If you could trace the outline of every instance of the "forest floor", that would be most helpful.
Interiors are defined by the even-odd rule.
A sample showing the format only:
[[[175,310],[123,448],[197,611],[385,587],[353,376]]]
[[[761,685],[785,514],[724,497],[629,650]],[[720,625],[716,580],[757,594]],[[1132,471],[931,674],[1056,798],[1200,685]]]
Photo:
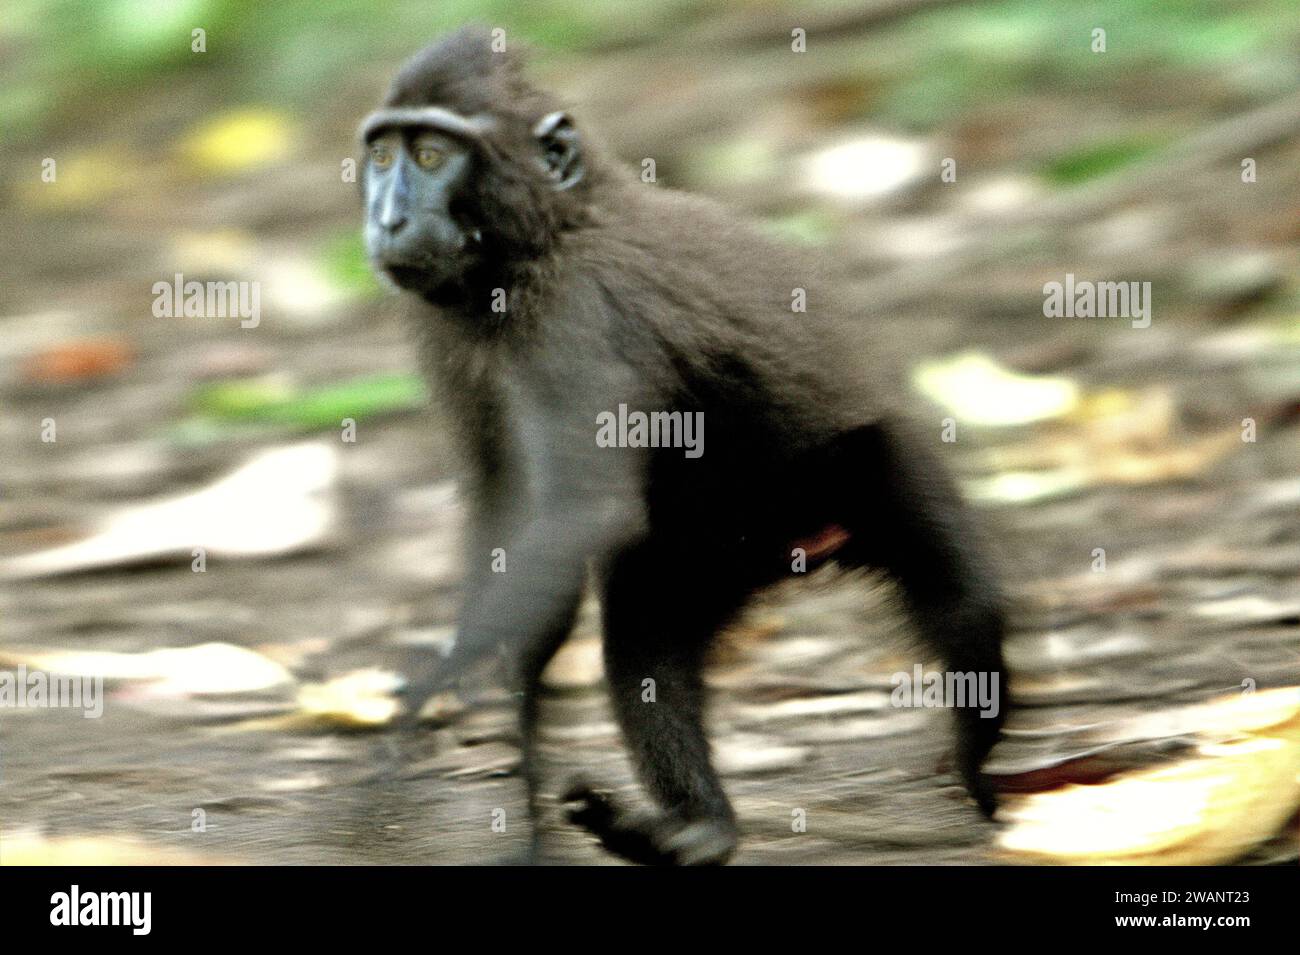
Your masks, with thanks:
[[[372,669],[399,674],[447,638],[457,616],[459,510],[438,410],[403,405],[359,420],[356,442],[339,442],[337,427],[293,421],[245,430],[219,418],[195,421],[196,389],[215,380],[309,387],[415,371],[414,355],[390,298],[321,294],[319,308],[265,303],[261,327],[242,331],[234,320],[154,319],[145,290],[174,271],[213,272],[251,258],[298,266],[356,227],[355,185],[328,188],[364,97],[306,128],[332,148],[300,170],[194,182],[164,169],[143,206],[133,182],[73,209],[0,204],[0,231],[15,237],[0,312],[0,559],[69,541],[116,508],[209,485],[258,451],[312,441],[336,462],[326,530],[308,545],[263,560],[209,556],[205,573],[193,573],[189,553],[99,569],[0,582],[0,663],[109,651],[129,655],[216,643],[249,649],[288,671],[288,684],[165,691],[132,677],[110,680],[103,717],[87,721],[75,709],[0,712],[0,857],[252,863],[478,863],[513,857],[524,843],[522,787],[506,712],[490,710],[424,735],[392,778],[375,778],[395,757],[394,732],[292,720],[302,687]],[[976,349],[1017,374],[1069,381],[1082,397],[1070,413],[1011,428],[966,426],[947,453],[975,499],[1012,597],[1010,720],[990,766],[1011,798],[1180,758],[1188,735],[1137,733],[1138,719],[1258,688],[1300,687],[1300,301],[1293,283],[1300,257],[1300,143],[1293,136],[1254,149],[1267,176],[1246,192],[1234,157],[1188,170],[1103,212],[1056,224],[1035,249],[1008,244],[986,265],[954,271],[923,296],[864,321],[863,346],[897,357],[901,388],[912,388],[918,363]],[[737,863],[979,863],[1011,860],[952,775],[946,711],[892,706],[892,674],[941,666],[918,649],[886,583],[872,577],[822,574],[768,595],[721,642],[710,672],[712,741],[744,835]],[[663,50],[607,51],[567,89],[630,163],[676,129],[689,131],[660,150],[665,181],[710,191],[758,215],[798,207],[798,197],[693,173],[691,135],[755,133],[726,97],[704,95],[702,62],[659,113],[632,78]],[[563,822],[556,793],[579,774],[631,792],[632,778],[601,684],[596,609],[590,604],[548,678],[543,741],[548,767],[547,843],[558,861],[606,862],[589,837]],[[938,125],[929,138],[957,156],[983,156],[994,182],[1027,182],[1018,159],[1084,121],[1047,93],[1014,98]],[[938,184],[836,223],[825,253],[869,283],[902,263],[879,251],[883,236],[935,237],[954,224]],[[1154,277],[1157,306],[1149,329],[1114,319],[1044,319],[1042,284],[1067,272],[1103,276]],[[1135,130],[1161,116],[1178,129],[1214,128],[1215,83],[1173,95],[1156,75],[1095,93],[1097,102],[1147,102],[1122,117]],[[171,125],[205,89],[196,83],[166,102],[144,93],[120,110],[138,147]],[[33,363],[88,338],[110,343],[105,373]],[[1244,855],[1246,862],[1300,859],[1300,830],[1295,819]],[[839,130],[780,127],[776,135],[810,153],[833,144]],[[723,78],[767,73],[753,46],[737,40]],[[117,118],[104,116],[57,148],[111,140]],[[938,431],[943,416],[914,395],[913,408]],[[1028,490],[1003,477],[1014,472],[1050,477]],[[44,419],[58,422],[57,442],[41,441]],[[491,826],[496,808],[507,809],[504,835]],[[992,222],[990,244],[1013,234]]]

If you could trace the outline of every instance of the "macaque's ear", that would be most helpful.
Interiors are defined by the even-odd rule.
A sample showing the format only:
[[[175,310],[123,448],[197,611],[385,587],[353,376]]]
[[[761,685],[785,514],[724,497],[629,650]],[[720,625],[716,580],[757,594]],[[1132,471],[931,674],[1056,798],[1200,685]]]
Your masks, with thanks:
[[[556,111],[541,119],[534,128],[533,132],[542,150],[542,163],[556,190],[565,190],[580,182],[585,172],[581,151],[581,138],[569,115],[562,111]]]

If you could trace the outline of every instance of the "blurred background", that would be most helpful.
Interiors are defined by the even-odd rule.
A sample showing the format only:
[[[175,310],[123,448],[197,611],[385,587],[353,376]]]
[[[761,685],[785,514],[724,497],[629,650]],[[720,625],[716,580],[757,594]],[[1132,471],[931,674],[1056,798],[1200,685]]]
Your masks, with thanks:
[[[928,422],[989,527],[1014,600],[1009,659],[1016,686],[1011,722],[991,766],[1008,798],[1001,833],[979,820],[949,770],[947,713],[891,705],[892,675],[924,665],[886,586],[830,578],[771,596],[724,639],[715,668],[714,745],[744,831],[739,863],[1296,862],[1300,850],[1300,50],[1300,8],[1291,0],[644,2],[121,0],[7,0],[0,44],[0,669],[103,679],[103,714],[9,703],[0,708],[0,862],[484,862],[521,846],[523,810],[504,710],[429,732],[422,755],[381,786],[394,694],[413,656],[447,646],[457,610],[459,516],[447,448],[392,299],[369,274],[360,242],[354,130],[400,63],[437,34],[474,19],[534,48],[534,71],[623,162],[655,159],[656,185],[714,195],[820,254],[861,304],[862,346],[890,355],[921,423]],[[579,771],[627,788],[632,780],[602,695],[597,623],[591,606],[547,675],[552,792]],[[1046,316],[1045,284],[1081,280],[1150,283],[1151,319]],[[258,316],[168,316],[154,287],[184,280],[257,283]],[[561,859],[606,861],[551,805],[551,841]],[[495,807],[508,807],[506,833],[491,829]]]

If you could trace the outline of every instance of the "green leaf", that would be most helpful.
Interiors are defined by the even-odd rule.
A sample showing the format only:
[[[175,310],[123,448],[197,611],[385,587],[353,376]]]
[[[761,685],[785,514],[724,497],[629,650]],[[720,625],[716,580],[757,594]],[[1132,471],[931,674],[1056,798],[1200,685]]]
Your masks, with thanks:
[[[268,378],[213,384],[201,388],[194,394],[193,405],[202,414],[219,420],[265,423],[310,428],[337,428],[344,418],[360,419],[383,414],[415,410],[426,405],[427,393],[422,379],[415,374],[390,374],[359,377],[342,383],[313,389],[294,389],[279,379]]]

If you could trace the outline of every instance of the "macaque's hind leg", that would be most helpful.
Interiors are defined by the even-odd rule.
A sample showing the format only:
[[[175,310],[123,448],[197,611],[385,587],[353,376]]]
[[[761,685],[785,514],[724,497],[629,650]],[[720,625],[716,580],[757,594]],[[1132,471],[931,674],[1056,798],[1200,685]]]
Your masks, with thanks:
[[[956,765],[966,787],[986,816],[994,816],[997,795],[980,768],[999,737],[1007,707],[1007,684],[1003,658],[1004,606],[989,556],[984,553],[959,492],[931,450],[922,441],[886,423],[847,435],[841,447],[841,474],[854,476],[860,483],[845,490],[848,515],[843,522],[853,539],[836,557],[843,563],[883,568],[896,579],[923,638],[942,655],[950,672],[971,673],[993,690],[993,706],[983,709],[974,700],[954,709],[957,734]]]
[[[647,864],[722,864],[736,849],[737,832],[734,815],[711,761],[703,724],[704,694],[701,670],[710,640],[743,598],[723,599],[718,594],[736,594],[735,589],[716,579],[684,584],[681,571],[643,548],[621,556],[608,576],[604,598],[606,674],[614,710],[639,777],[658,808],[652,813],[631,813],[613,803],[608,796],[586,784],[576,784],[567,796],[572,805],[568,818],[595,834],[607,849],[630,860]]]

